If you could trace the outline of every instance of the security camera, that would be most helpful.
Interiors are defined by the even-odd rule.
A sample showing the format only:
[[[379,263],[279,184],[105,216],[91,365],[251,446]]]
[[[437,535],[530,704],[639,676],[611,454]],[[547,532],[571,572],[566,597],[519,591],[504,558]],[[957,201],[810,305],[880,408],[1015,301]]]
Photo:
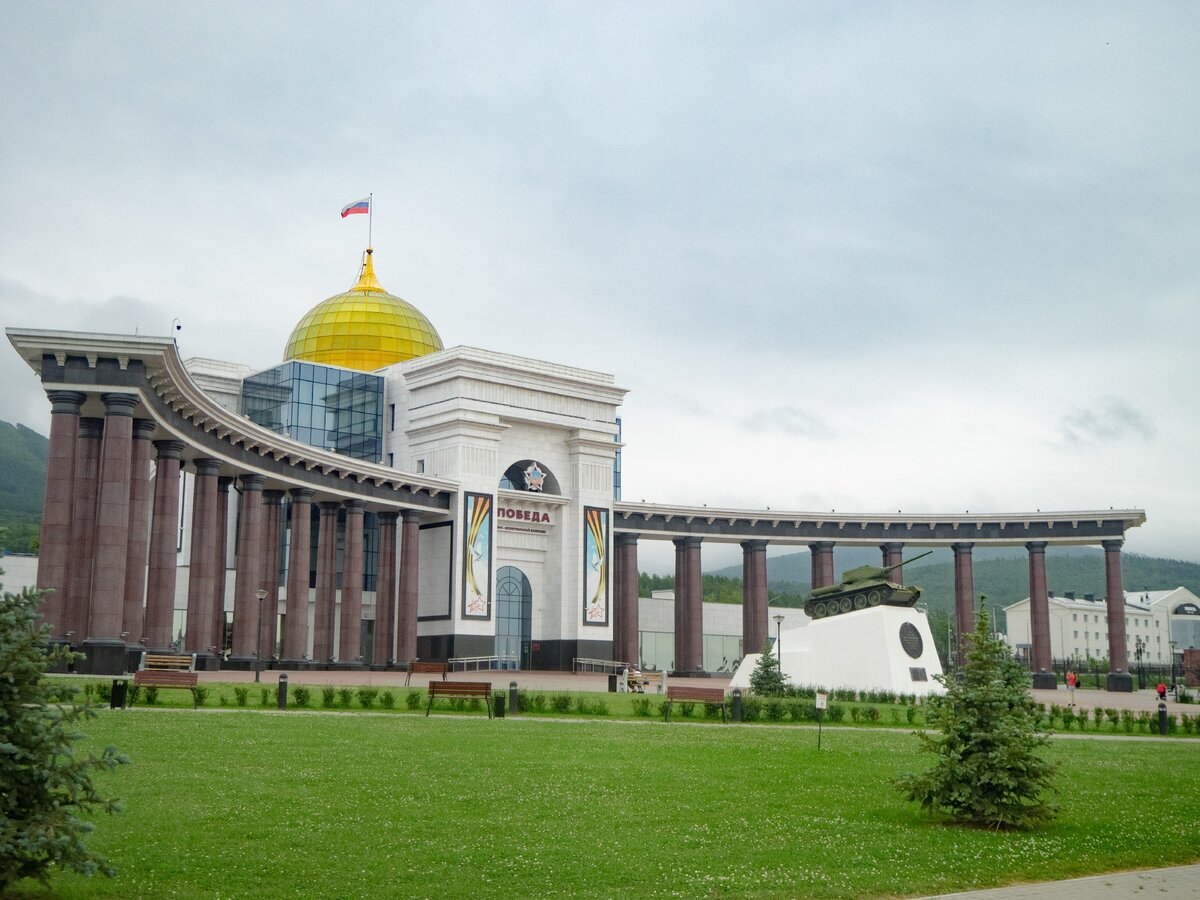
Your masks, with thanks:
[[[182,326],[179,322],[175,324],[175,329],[176,331],[180,331],[182,330]]]

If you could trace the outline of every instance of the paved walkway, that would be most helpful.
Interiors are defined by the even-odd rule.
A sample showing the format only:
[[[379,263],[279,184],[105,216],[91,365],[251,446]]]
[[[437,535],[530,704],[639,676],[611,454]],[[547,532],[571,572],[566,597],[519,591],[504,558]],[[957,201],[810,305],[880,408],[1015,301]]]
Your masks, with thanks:
[[[939,895],[940,900],[948,898],[968,898],[975,900],[1045,900],[1049,898],[1070,898],[1074,900],[1139,898],[1200,898],[1200,865],[1117,873],[1053,882],[1030,884],[987,890]]]

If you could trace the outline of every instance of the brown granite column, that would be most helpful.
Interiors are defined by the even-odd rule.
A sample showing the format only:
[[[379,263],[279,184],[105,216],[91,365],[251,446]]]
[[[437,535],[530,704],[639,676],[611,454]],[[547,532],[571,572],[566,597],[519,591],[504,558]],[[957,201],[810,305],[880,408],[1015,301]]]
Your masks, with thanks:
[[[1056,689],[1057,677],[1053,670],[1045,557],[1046,541],[1032,541],[1025,545],[1028,552],[1032,673],[1032,687],[1039,689]]]
[[[226,596],[227,590],[229,501],[230,493],[234,480],[233,476],[220,476],[217,481],[217,540],[214,548],[215,558],[214,563],[215,601],[212,612],[213,616],[211,630],[218,655],[223,655],[228,648]]]
[[[147,647],[159,652],[167,651],[173,639],[172,633],[176,587],[176,577],[179,517],[180,456],[185,446],[183,442],[172,440],[159,440],[154,442],[156,457],[150,539],[145,622],[142,641]]]
[[[253,665],[259,641],[258,624],[260,620],[258,592],[261,588],[263,563],[262,546],[263,529],[262,518],[263,507],[262,496],[264,478],[259,474],[241,475],[240,516],[237,544],[232,643],[232,659],[244,665]]]
[[[419,565],[420,561],[420,513],[415,510],[403,510],[402,516],[401,551],[399,573],[399,589],[396,622],[396,660],[406,662],[417,658]]]
[[[79,646],[87,635],[91,599],[96,530],[95,520],[101,448],[104,420],[97,418],[81,417],[79,421],[79,439],[77,444],[69,573],[69,589],[64,617],[67,627],[64,636],[72,645]]]
[[[688,657],[689,653],[688,636],[690,629],[690,608],[687,601],[689,595],[687,583],[689,571],[687,563],[686,538],[675,538],[672,542],[675,548],[674,609],[674,664],[673,671],[681,674],[688,673]]]
[[[1106,582],[1106,607],[1108,623],[1109,671],[1107,678],[1107,689],[1112,692],[1133,692],[1133,680],[1128,668],[1127,636],[1125,624],[1125,601],[1121,565],[1121,551],[1123,539],[1102,540],[1102,545],[1105,552]]]
[[[216,600],[216,583],[215,566],[217,557],[218,473],[221,464],[215,459],[200,458],[194,461],[196,472],[193,482],[193,496],[186,626],[184,650],[211,658],[216,646],[213,633],[214,607]]]
[[[133,413],[138,401],[134,394],[106,393],[101,395],[106,411],[97,491],[95,551],[92,578],[92,596],[88,621],[88,635],[81,647],[88,659],[76,669],[92,674],[117,674],[126,672],[125,637],[122,633],[130,516],[130,482],[133,446]]]
[[[890,542],[879,545],[882,553],[882,565],[884,569],[894,566],[887,575],[889,581],[899,584],[903,584],[903,570],[902,565],[904,544],[899,542]]]
[[[318,539],[313,644],[313,660],[322,664],[332,662],[334,651],[334,617],[336,597],[337,530],[338,514],[341,504],[337,502],[323,502],[319,504],[320,513]]]
[[[973,543],[957,543],[952,545],[954,558],[956,634],[958,646],[957,657],[957,665],[962,666],[965,659],[963,637],[973,632],[975,625],[972,555]]]
[[[292,489],[289,493],[291,500],[291,528],[287,572],[284,635],[282,658],[286,667],[288,663],[296,664],[308,660],[308,646],[309,584],[311,565],[311,502],[314,491],[307,489]]]
[[[156,426],[152,420],[136,419],[133,423],[129,505],[129,536],[126,559],[126,573],[122,620],[122,630],[127,635],[126,642],[131,645],[140,645],[145,632],[145,592],[149,542],[151,451],[150,439]]]
[[[283,528],[282,490],[264,490],[263,495],[263,517],[262,574],[261,589],[266,591],[262,616],[260,640],[258,654],[264,666],[277,655],[277,626],[279,607],[280,565],[280,545]]]
[[[769,634],[768,608],[769,602],[767,579],[766,550],[768,542],[764,540],[751,540],[740,543],[743,550],[743,654],[761,652],[766,644]]]
[[[80,411],[87,395],[77,391],[53,390],[46,393],[52,405],[44,501],[41,524],[37,582],[38,589],[48,591],[41,601],[40,614],[49,627],[52,641],[63,641],[68,628],[68,605],[77,445],[79,439]]]
[[[345,530],[338,652],[338,662],[347,665],[362,664],[361,620],[362,616],[364,521],[365,503],[360,500],[346,500],[345,505]]]
[[[640,610],[637,554],[639,534],[619,532],[615,534],[616,554],[614,560],[614,579],[616,586],[616,604],[614,612],[614,660],[638,666],[640,662],[639,637],[639,620]]]
[[[688,574],[687,578],[689,614],[688,647],[689,670],[693,672],[704,672],[703,647],[703,593],[701,547],[702,539],[698,537],[688,537],[686,547]]]
[[[833,558],[834,542],[822,541],[809,544],[811,556],[811,577],[813,589],[832,585],[836,583]]]
[[[397,521],[400,513],[394,511],[378,512],[379,551],[376,579],[376,594],[372,665],[381,668],[390,665],[395,657],[395,639],[397,564]]]

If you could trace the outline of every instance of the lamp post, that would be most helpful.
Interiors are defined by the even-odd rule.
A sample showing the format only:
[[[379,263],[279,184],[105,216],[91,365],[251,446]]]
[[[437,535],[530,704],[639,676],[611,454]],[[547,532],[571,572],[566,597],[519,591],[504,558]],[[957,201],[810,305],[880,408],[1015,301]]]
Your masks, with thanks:
[[[1171,685],[1173,690],[1175,688],[1176,680],[1175,655],[1175,649],[1177,642],[1174,640],[1169,640],[1171,675]]]
[[[776,624],[777,629],[776,654],[777,666],[782,674],[781,645],[781,624],[785,617],[781,614],[776,614],[773,618]]]
[[[1145,685],[1144,672],[1142,662],[1146,647],[1145,642],[1139,634],[1135,639],[1135,658],[1137,662],[1139,683],[1139,689],[1144,689]]]
[[[255,651],[255,684],[260,682],[263,615],[264,602],[268,593],[265,589],[260,589],[255,593],[258,600],[258,616]]]

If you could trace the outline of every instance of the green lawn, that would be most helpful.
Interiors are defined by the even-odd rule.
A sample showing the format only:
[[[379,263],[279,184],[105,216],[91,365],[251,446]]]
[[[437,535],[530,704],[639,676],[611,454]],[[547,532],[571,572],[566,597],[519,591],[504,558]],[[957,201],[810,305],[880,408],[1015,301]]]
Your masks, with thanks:
[[[1007,834],[945,826],[904,802],[888,781],[902,769],[925,765],[909,732],[897,729],[826,730],[820,754],[812,729],[521,719],[395,715],[140,710],[104,712],[86,727],[92,742],[116,744],[133,763],[103,777],[104,788],[125,800],[126,813],[101,819],[90,842],[119,869],[116,880],[55,875],[57,897],[404,897],[661,896],[844,897],[912,895],[1200,860],[1200,792],[1193,787],[1197,744],[1186,741],[1058,741],[1050,752],[1064,764],[1059,778],[1062,814],[1052,827],[1032,834]],[[28,896],[49,896],[31,885]]]

